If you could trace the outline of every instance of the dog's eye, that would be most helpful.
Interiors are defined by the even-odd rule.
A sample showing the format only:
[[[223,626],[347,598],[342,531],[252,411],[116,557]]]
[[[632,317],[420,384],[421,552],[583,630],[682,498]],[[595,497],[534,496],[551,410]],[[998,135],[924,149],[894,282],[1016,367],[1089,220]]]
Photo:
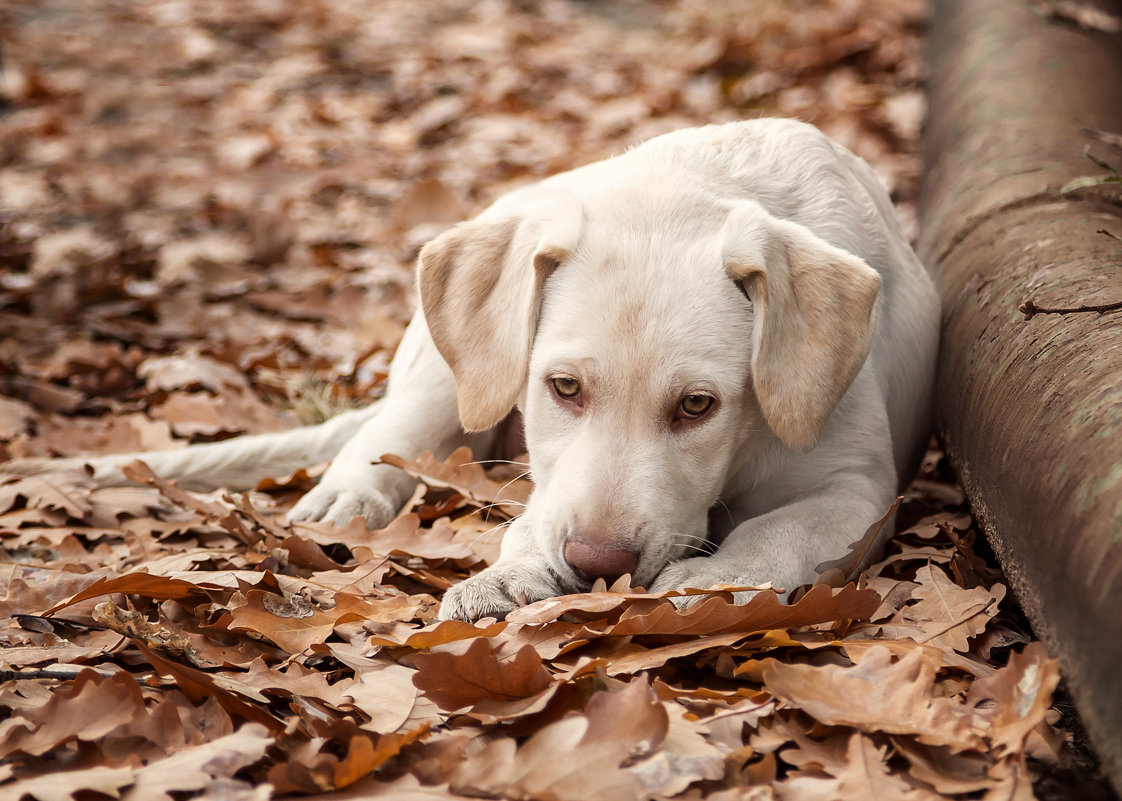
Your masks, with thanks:
[[[559,397],[570,400],[575,399],[580,395],[581,389],[580,381],[570,376],[557,376],[551,379],[552,386]]]
[[[710,395],[699,393],[691,393],[683,398],[679,405],[679,417],[686,419],[694,419],[700,417],[710,410],[714,402],[714,398]]]

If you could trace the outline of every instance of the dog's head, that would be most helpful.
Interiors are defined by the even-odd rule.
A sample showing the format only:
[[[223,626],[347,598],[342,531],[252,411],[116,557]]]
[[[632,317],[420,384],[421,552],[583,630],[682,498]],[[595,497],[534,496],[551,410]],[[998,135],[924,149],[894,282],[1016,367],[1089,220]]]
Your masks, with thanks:
[[[830,245],[802,226],[775,218],[753,201],[728,202],[657,190],[590,201],[565,190],[538,187],[442,234],[422,250],[418,275],[422,306],[433,340],[455,375],[462,423],[469,430],[485,430],[500,422],[516,403],[523,411],[535,490],[522,522],[567,590],[585,589],[592,578],[631,574],[635,582],[648,585],[667,564],[704,546],[709,510],[754,454],[777,445],[804,452],[814,447],[834,409],[861,368],[871,344],[880,278],[865,262]]]

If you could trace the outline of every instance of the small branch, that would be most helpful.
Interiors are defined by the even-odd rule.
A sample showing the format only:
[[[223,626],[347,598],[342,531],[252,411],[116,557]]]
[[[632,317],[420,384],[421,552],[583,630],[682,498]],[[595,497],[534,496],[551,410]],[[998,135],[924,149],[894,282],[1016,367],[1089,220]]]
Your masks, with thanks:
[[[4,682],[16,680],[39,680],[72,681],[84,670],[91,670],[101,676],[110,678],[116,675],[116,671],[90,666],[60,666],[53,669],[25,669],[21,670],[6,668],[0,669],[0,682]]]
[[[1025,320],[1031,320],[1036,314],[1057,314],[1061,315],[1081,313],[1096,313],[1101,315],[1113,311],[1122,310],[1122,302],[1099,305],[1082,305],[1078,307],[1043,307],[1036,305],[1031,299],[1023,302],[1018,308],[1025,316]]]
[[[1122,239],[1108,230],[1106,229],[1099,229],[1095,232],[1101,234],[1113,239],[1118,240]]]

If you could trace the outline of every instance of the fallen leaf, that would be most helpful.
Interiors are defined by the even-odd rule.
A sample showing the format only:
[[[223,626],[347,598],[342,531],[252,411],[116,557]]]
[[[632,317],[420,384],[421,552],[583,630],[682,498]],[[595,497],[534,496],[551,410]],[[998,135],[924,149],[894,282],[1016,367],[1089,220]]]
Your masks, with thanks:
[[[435,651],[418,654],[413,658],[418,669],[413,679],[414,685],[443,709],[448,711],[483,706],[489,711],[536,696],[551,686],[552,680],[540,657],[532,647],[526,645],[510,658],[500,660],[486,639],[478,638],[468,641],[468,646],[458,653],[447,651]]]
[[[958,748],[983,748],[978,723],[972,710],[936,694],[934,669],[924,661],[922,653],[918,650],[893,663],[889,649],[872,648],[853,666],[845,667],[832,665],[814,666],[771,662],[763,671],[765,687],[782,700],[802,710],[824,724],[853,726],[863,731],[913,735],[920,743]]]

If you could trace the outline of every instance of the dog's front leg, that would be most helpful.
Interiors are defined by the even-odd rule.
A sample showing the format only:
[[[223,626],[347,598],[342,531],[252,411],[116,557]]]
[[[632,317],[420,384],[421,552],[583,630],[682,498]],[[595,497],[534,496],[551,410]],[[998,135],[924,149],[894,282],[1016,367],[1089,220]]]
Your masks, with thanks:
[[[768,582],[783,590],[783,596],[803,584],[813,583],[817,578],[816,565],[845,555],[849,545],[860,540],[870,525],[884,514],[891,502],[892,491],[859,483],[831,488],[740,523],[730,532],[713,556],[686,559],[669,564],[650,587],[653,592],[688,588],[706,589],[718,584],[737,586],[759,586]],[[697,597],[684,597],[674,601],[683,607]],[[889,533],[885,530],[872,555],[879,551]],[[737,601],[747,600],[748,593],[738,594]]]
[[[538,544],[532,539],[528,520],[524,517],[513,521],[504,535],[500,556],[496,562],[479,573],[450,588],[444,595],[439,614],[441,620],[456,619],[473,621],[483,617],[504,617],[514,609],[532,602],[562,594],[562,589],[556,577],[550,570]]]
[[[412,459],[429,449],[440,459],[462,444],[486,448],[490,438],[489,433],[468,436],[462,430],[459,419],[455,385],[452,374],[433,343],[422,315],[418,313],[408,327],[391,366],[386,394],[378,403],[377,410],[337,454],[318,485],[300,500],[288,515],[290,520],[325,520],[341,525],[361,516],[370,528],[382,528],[391,521],[416,486],[417,481],[396,467],[374,464],[382,454],[390,453]]]

